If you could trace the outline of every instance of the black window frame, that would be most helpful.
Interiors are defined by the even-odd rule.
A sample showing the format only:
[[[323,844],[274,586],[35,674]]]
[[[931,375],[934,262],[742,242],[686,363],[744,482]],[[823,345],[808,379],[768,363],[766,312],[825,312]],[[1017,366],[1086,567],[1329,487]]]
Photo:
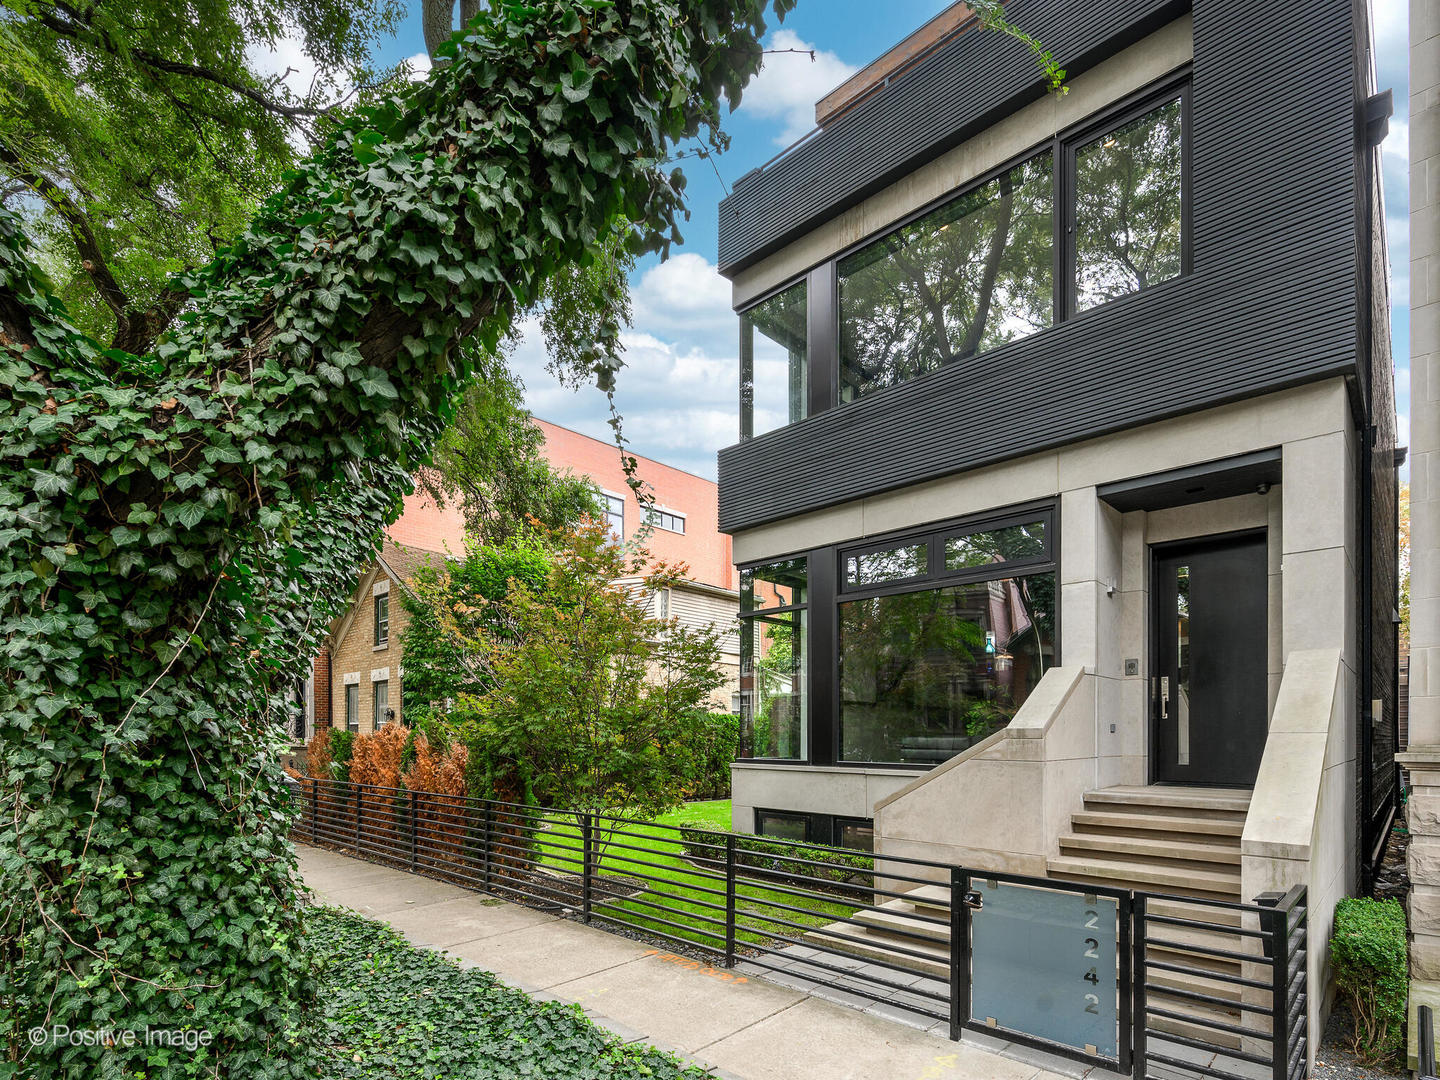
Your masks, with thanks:
[[[845,846],[839,842],[842,827],[846,825],[874,829],[874,819],[848,815],[765,807],[756,807],[753,812],[753,833],[758,838],[779,843],[803,843],[865,854],[873,854],[873,847],[869,849]],[[763,826],[766,818],[775,818],[803,822],[805,835],[803,840],[797,841],[764,833]]]
[[[836,251],[822,262],[787,279],[735,309],[737,316],[803,282],[807,290],[807,410],[804,418],[757,435],[753,435],[745,402],[745,373],[741,371],[741,443],[793,428],[833,409],[854,407],[912,385],[957,363],[974,363],[977,356],[958,358],[918,376],[842,403],[839,398],[839,304],[838,265],[843,259],[988,184],[1038,156],[1050,154],[1053,173],[1052,313],[1051,326],[981,354],[992,365],[1004,349],[1058,330],[1073,321],[1091,317],[1187,280],[1194,273],[1192,65],[1187,63],[1081,121],[1028,148],[1003,163],[856,242]],[[1177,96],[1181,99],[1182,179],[1181,273],[1143,290],[1117,297],[1081,311],[1075,311],[1074,199],[1074,151],[1106,132],[1147,114]]]
[[[389,592],[373,595],[373,612],[374,648],[388,647],[389,636]]]
[[[937,766],[923,763],[841,761],[839,754],[840,713],[838,693],[840,682],[839,605],[844,602],[878,596],[937,589],[982,581],[1024,577],[1047,573],[1056,576],[1052,667],[1061,665],[1062,620],[1060,598],[1061,519],[1058,496],[956,517],[857,540],[779,554],[739,565],[739,573],[793,559],[807,559],[806,601],[797,605],[755,609],[740,618],[806,609],[807,756],[803,758],[741,758],[746,764],[775,764],[924,772]],[[944,566],[943,547],[947,538],[1040,521],[1046,522],[1043,556],[951,571]],[[893,548],[923,538],[929,547],[929,574],[871,585],[845,585],[843,560],[851,553]]]
[[[1063,217],[1057,247],[1055,326],[1086,316],[1188,276],[1193,272],[1193,170],[1191,164],[1192,142],[1192,82],[1188,69],[1182,78],[1169,78],[1123,101],[1069,129],[1056,140],[1059,165],[1057,171],[1057,206],[1062,207]],[[1148,115],[1178,97],[1180,101],[1181,123],[1181,268],[1179,274],[1146,289],[1102,301],[1082,311],[1077,310],[1076,191],[1076,169],[1077,151],[1110,132]]]

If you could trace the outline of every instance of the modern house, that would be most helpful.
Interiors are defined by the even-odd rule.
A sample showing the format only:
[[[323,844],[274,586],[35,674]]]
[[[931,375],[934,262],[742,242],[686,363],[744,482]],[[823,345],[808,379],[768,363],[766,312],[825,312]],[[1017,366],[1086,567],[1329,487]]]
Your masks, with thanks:
[[[1311,978],[1322,980],[1330,915],[1337,897],[1363,889],[1388,833],[1396,802],[1396,444],[1383,205],[1376,148],[1387,130],[1388,96],[1377,94],[1364,3],[1249,5],[1236,0],[1012,0],[1005,12],[1068,69],[1066,94],[1050,93],[1024,44],[977,28],[962,4],[948,10],[818,103],[816,132],[736,185],[719,210],[719,261],[740,318],[741,441],[719,453],[720,520],[741,571],[742,658],[755,695],[732,776],[734,827],[1018,874],[1244,901],[1301,883],[1309,887]],[[1323,981],[1311,984],[1312,1031],[1324,1004]]]
[[[693,628],[715,626],[721,630],[721,665],[727,679],[712,703],[717,710],[739,710],[741,701],[737,587],[729,537],[718,531],[716,484],[649,458],[637,457],[637,473],[655,492],[654,506],[643,509],[628,486],[616,446],[539,419],[535,422],[545,435],[544,453],[553,468],[591,479],[604,501],[607,521],[618,539],[635,540],[645,524],[650,527],[641,541],[653,560],[687,566],[686,580],[671,589],[641,594],[638,581],[622,579],[621,584],[636,586],[638,598],[656,618],[673,618]],[[408,615],[401,596],[420,567],[440,567],[446,559],[464,555],[465,525],[462,509],[452,501],[441,508],[419,492],[406,498],[403,515],[390,528],[378,558],[361,574],[350,606],[335,624],[304,688],[297,692],[297,705],[303,704],[304,730],[295,733],[302,744],[317,728],[334,727],[368,733],[387,722],[402,719],[403,648],[401,638]]]

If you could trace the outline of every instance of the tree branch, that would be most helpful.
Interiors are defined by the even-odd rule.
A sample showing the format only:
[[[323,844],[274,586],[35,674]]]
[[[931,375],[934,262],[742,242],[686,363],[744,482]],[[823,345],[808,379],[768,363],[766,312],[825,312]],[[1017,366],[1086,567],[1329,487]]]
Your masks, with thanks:
[[[86,14],[64,3],[57,3],[55,10],[63,12],[76,22],[67,22],[48,12],[37,12],[34,18],[57,35],[76,41],[89,40],[115,57],[132,62],[153,72],[190,77],[214,84],[250,100],[270,113],[290,119],[319,116],[327,110],[305,105],[293,105],[277,100],[254,87],[243,84],[221,73],[202,66],[168,59],[143,49],[120,46],[104,33],[95,29]]]
[[[62,187],[39,172],[28,167],[9,145],[0,142],[0,165],[7,167],[12,176],[32,189],[65,221],[80,256],[82,266],[93,282],[98,292],[117,320],[117,336],[126,319],[129,299],[113,275],[88,219],[82,210]]]

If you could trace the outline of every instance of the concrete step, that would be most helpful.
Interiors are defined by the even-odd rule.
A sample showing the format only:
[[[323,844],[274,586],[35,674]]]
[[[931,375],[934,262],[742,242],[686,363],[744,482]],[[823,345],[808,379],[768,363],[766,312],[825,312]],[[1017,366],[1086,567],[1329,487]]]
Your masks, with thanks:
[[[1242,912],[1224,907],[1198,903],[1188,903],[1183,900],[1150,899],[1145,903],[1148,914],[1204,922],[1218,930],[1242,926],[1244,916]],[[1154,924],[1149,935],[1156,936],[1158,929],[1166,924]]]
[[[915,905],[902,900],[894,900],[882,905],[876,910],[862,909],[856,911],[852,917],[869,928],[894,934],[900,943],[913,942],[914,938],[906,938],[906,934],[918,936],[930,941],[949,943],[950,931],[948,922],[941,924],[925,920],[936,918],[948,918],[948,911],[940,913],[933,909],[917,909]],[[926,918],[915,918],[917,912]]]
[[[1084,793],[1084,801],[1087,808],[1118,807],[1139,807],[1151,812],[1181,810],[1200,815],[1223,814],[1238,814],[1242,816],[1248,812],[1251,795],[1250,791],[1244,789],[1144,786],[1140,787],[1112,787]]]
[[[1060,857],[1047,859],[1047,869],[1050,876],[1068,880],[1104,882],[1116,886],[1171,891],[1186,895],[1200,895],[1238,900],[1241,887],[1239,868],[1231,872],[1212,869],[1173,867],[1135,859]]]
[[[1104,810],[1083,810],[1072,815],[1072,824],[1094,830],[1119,831],[1140,835],[1157,833],[1166,834],[1182,833],[1197,836],[1232,837],[1238,839],[1243,833],[1244,817],[1203,817],[1192,815],[1155,815],[1137,812],[1138,808],[1117,807]]]
[[[1180,861],[1211,864],[1239,865],[1242,859],[1238,843],[1206,842],[1183,835],[1164,837],[1136,837],[1096,833],[1063,835],[1058,839],[1061,853],[1085,856],[1097,853],[1171,861]]]
[[[883,961],[919,973],[944,978],[948,978],[950,953],[948,942],[929,944],[895,936],[884,931],[868,927],[859,927],[849,923],[837,922],[804,934],[804,940],[815,946],[828,948],[866,959]],[[909,953],[898,952],[901,948]]]

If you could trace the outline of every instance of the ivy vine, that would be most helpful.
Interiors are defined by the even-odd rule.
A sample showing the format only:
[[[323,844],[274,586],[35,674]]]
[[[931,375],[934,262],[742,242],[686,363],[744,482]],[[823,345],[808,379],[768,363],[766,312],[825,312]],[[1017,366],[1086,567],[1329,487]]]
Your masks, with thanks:
[[[106,349],[78,332],[35,268],[15,217],[0,217],[0,453],[0,635],[6,654],[0,701],[5,820],[0,843],[0,1026],[8,1046],[0,1076],[263,1076],[309,1074],[301,1023],[314,984],[303,936],[296,862],[285,838],[290,813],[276,757],[284,699],[308,661],[436,437],[468,372],[458,342],[472,335],[491,348],[559,266],[587,262],[620,222],[635,252],[662,250],[678,239],[685,178],[662,163],[681,140],[718,139],[719,102],[735,103],[760,62],[761,0],[504,0],[456,35],[432,78],[339,125],[328,147],[287,178],[240,238],[188,282],[189,309],[147,356]],[[27,1031],[57,1025],[78,1029],[203,1028],[214,1040],[194,1053],[173,1054],[144,1044],[97,1047],[28,1039]],[[608,390],[621,363],[616,324],[601,326],[591,357],[597,383]]]

